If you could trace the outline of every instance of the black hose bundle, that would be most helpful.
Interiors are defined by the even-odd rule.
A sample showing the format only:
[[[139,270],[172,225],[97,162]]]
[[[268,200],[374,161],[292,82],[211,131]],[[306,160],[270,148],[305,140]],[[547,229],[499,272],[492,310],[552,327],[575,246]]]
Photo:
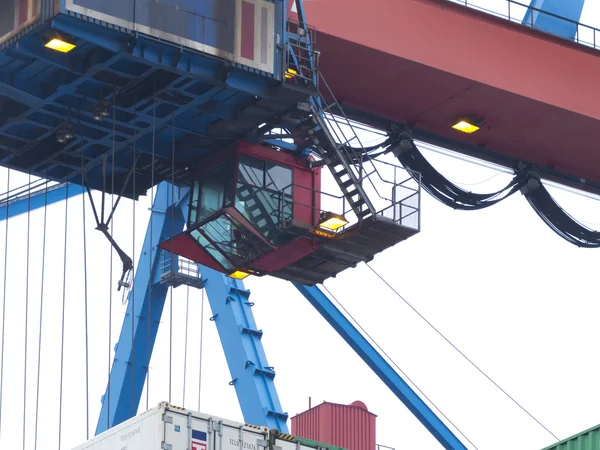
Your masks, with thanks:
[[[591,248],[596,248],[600,247],[600,232],[592,230],[583,225],[571,216],[559,206],[546,189],[541,182],[538,174],[530,171],[527,175],[527,184],[523,189],[523,193],[531,206],[541,219],[554,231],[564,239],[571,243],[580,247]]]
[[[516,174],[512,180],[501,190],[490,193],[475,193],[467,191],[457,186],[442,175],[427,161],[419,151],[408,133],[400,133],[389,148],[405,168],[420,175],[420,181],[424,190],[441,202],[455,209],[468,210],[476,210],[485,208],[495,204],[510,196],[521,189],[528,182],[523,174]]]

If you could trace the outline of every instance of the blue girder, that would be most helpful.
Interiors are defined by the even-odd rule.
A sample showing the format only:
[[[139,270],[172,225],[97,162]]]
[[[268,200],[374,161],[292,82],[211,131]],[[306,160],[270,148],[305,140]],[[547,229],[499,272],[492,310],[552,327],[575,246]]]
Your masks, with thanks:
[[[158,187],[151,215],[152,238],[149,225],[141,252],[127,309],[116,350],[107,390],[102,400],[102,408],[96,432],[99,433],[134,416],[137,412],[156,336],[169,285],[161,283],[160,262],[163,251],[156,249],[159,242],[182,231],[187,217],[187,191],[163,182]],[[249,294],[241,281],[233,280],[209,268],[199,266],[203,281],[239,401],[246,422],[271,427],[287,433],[286,414],[282,410],[274,383],[275,372],[268,366],[260,338],[263,334],[257,328],[248,299]]]
[[[311,287],[294,283],[295,287],[336,331],[404,404],[438,441],[445,448],[451,450],[466,450],[465,446],[451,431],[445,424],[413,390],[356,328],[316,285]]]
[[[522,24],[529,26],[560,37],[572,40],[576,38],[578,31],[578,25],[582,12],[585,0],[531,0],[530,5],[523,19]]]

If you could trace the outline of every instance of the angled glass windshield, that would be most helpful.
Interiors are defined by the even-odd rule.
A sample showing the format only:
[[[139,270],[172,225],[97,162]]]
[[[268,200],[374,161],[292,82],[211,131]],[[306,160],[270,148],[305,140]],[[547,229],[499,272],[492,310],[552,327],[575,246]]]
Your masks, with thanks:
[[[235,208],[263,235],[273,244],[279,245],[291,239],[279,233],[286,223],[292,220],[293,202],[293,174],[292,169],[265,161],[241,155],[239,160],[238,173],[238,180],[236,185]]]
[[[201,179],[194,182],[190,195],[188,227],[190,227],[202,221],[208,217],[232,203],[233,165],[224,163],[208,171]]]

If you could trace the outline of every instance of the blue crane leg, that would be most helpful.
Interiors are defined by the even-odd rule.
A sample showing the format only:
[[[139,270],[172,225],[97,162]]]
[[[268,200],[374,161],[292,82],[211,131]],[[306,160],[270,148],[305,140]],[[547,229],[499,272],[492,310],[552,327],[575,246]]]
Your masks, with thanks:
[[[576,38],[589,41],[587,43],[593,43],[593,30],[589,28],[586,30],[584,26],[581,31],[581,36],[578,36],[578,26],[576,22],[579,22],[582,12],[585,0],[531,0],[530,7],[527,11],[521,24],[523,24],[560,37],[572,40]]]
[[[68,193],[66,187],[66,183],[63,183],[49,188],[46,196],[46,190],[35,190],[29,198],[26,193],[12,200],[9,200],[8,204],[5,202],[0,203],[0,220],[4,220],[8,218],[14,217],[27,212],[28,210],[32,211],[45,206],[62,201],[68,198],[82,194],[82,186],[73,184],[69,184]]]
[[[300,292],[363,360],[406,406],[411,412],[427,429],[445,449],[466,450],[465,446],[448,428],[387,362],[356,328],[336,307],[318,287],[314,286],[311,287],[293,283]]]
[[[272,367],[268,366],[266,356],[261,341],[262,331],[257,328],[251,309],[252,304],[249,300],[250,292],[244,288],[243,282],[228,277],[221,273],[206,267],[200,266],[213,316],[211,320],[215,322],[230,371],[232,380],[244,418],[247,423],[277,429],[285,433],[289,432],[286,423],[288,416],[282,410],[274,382],[275,373]]]
[[[106,430],[134,416],[137,412],[148,368],[148,362],[152,352],[165,302],[168,286],[160,283],[158,274],[161,251],[155,247],[166,237],[175,235],[183,230],[184,220],[180,209],[176,204],[179,198],[172,199],[172,186],[164,181],[158,186],[149,224],[144,241],[135,275],[133,288],[129,293],[129,300],[118,343],[115,347],[115,355],[107,389],[102,399],[102,407],[97,427],[96,434]]]

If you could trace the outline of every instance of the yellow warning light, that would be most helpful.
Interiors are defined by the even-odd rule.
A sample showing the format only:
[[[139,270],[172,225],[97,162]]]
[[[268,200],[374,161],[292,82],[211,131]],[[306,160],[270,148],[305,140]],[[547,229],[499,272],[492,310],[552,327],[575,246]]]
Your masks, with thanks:
[[[291,79],[295,76],[297,75],[297,71],[293,69],[289,68],[288,68],[285,73],[285,75],[284,75],[286,79]]]
[[[348,223],[348,222],[342,215],[336,214],[330,212],[326,212],[322,217],[320,222],[318,226],[323,229],[332,231],[334,232]]]
[[[452,128],[465,133],[470,134],[480,129],[480,127],[463,119],[458,122],[452,126]]]
[[[238,270],[234,272],[229,274],[228,276],[235,279],[242,280],[249,276],[251,274],[243,271]]]
[[[57,38],[54,38],[45,44],[45,47],[64,53],[68,53],[76,47],[76,45],[67,42]]]

